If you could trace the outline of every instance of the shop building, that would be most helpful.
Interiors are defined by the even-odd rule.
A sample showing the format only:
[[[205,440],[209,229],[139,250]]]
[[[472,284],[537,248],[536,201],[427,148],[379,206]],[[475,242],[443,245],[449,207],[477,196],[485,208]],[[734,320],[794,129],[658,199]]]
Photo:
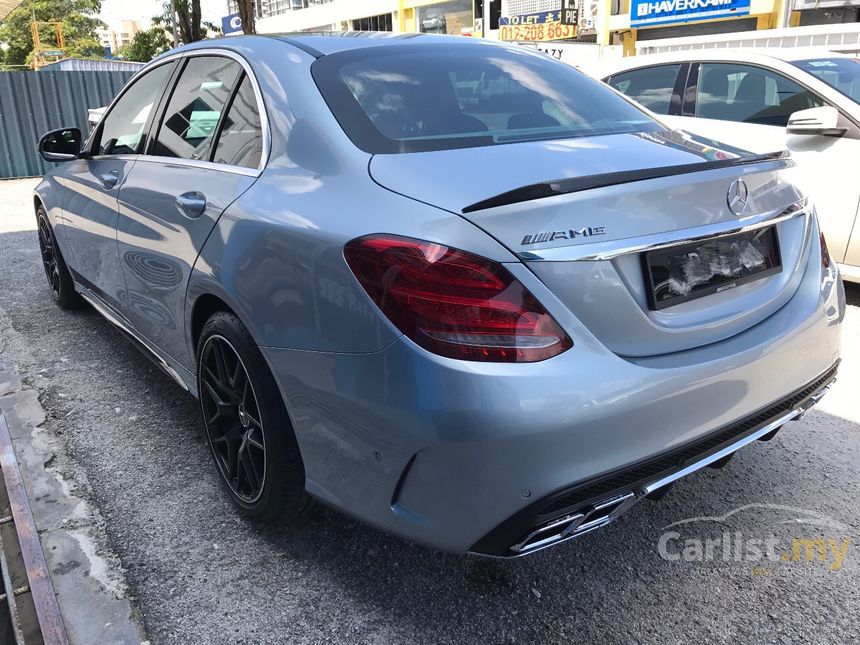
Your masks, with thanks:
[[[416,32],[462,35],[473,35],[477,23],[480,33],[474,35],[482,35],[481,10],[484,3],[480,0],[363,0],[359,2],[351,0],[260,0],[258,6],[257,32],[268,33],[324,30]],[[490,10],[490,20],[487,25],[487,36],[492,37],[497,33],[501,5],[498,0],[486,3]]]
[[[731,34],[749,36],[757,31],[842,24],[846,30],[860,29],[860,0],[360,0],[257,0],[257,32],[262,33],[313,31],[379,31],[435,33],[486,37],[521,43],[529,43],[573,64],[611,55],[631,55],[650,48],[648,43],[682,42],[720,40]],[[482,19],[485,6],[488,12],[487,20]]]
[[[643,48],[645,42],[699,37],[704,41],[711,36],[803,26],[842,24],[850,31],[856,26],[860,30],[860,0],[501,0],[501,39],[522,42],[593,42],[631,56]]]

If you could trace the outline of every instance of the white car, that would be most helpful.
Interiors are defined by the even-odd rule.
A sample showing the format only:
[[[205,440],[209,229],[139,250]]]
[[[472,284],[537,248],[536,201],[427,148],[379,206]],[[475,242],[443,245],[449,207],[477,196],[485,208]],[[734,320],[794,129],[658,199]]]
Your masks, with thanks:
[[[107,105],[102,107],[88,109],[87,121],[90,131],[94,130],[98,124],[107,109]]]
[[[799,179],[815,202],[831,254],[838,260],[844,279],[860,283],[860,222],[857,215],[860,204],[860,60],[821,49],[798,48],[790,49],[702,50],[630,57],[583,70],[643,105],[671,126],[760,154],[788,148],[801,171]]]

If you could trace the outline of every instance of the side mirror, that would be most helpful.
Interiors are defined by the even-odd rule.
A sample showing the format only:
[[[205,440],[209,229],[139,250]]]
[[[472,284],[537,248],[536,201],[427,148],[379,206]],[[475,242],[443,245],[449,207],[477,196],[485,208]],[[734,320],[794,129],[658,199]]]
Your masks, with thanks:
[[[77,128],[63,128],[46,133],[40,140],[38,148],[40,156],[45,160],[51,162],[61,162],[73,160],[79,157],[82,145],[82,132]]]
[[[847,132],[847,127],[838,127],[839,113],[837,109],[831,106],[822,106],[798,111],[790,115],[786,129],[788,134],[841,136]]]

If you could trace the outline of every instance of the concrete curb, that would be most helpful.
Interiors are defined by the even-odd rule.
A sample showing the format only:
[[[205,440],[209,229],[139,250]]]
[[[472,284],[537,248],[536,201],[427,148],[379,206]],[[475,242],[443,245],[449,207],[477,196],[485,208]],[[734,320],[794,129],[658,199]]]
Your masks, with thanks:
[[[52,430],[52,425],[40,403],[37,390],[27,384],[26,376],[22,379],[19,366],[11,364],[11,356],[21,357],[26,349],[0,308],[0,407],[6,419],[24,484],[70,642],[74,644],[145,643],[142,619],[128,597],[124,573],[117,557],[113,554],[104,531],[104,523],[98,511],[85,499],[86,483],[77,472],[73,478],[68,475],[72,469],[62,441]]]

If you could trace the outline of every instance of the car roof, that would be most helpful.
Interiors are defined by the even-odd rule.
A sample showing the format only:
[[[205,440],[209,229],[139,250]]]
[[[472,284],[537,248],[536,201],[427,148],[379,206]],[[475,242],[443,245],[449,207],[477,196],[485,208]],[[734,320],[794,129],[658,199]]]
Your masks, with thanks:
[[[512,45],[498,41],[476,39],[453,35],[412,33],[396,34],[391,32],[357,31],[333,32],[320,31],[318,32],[306,32],[233,36],[195,42],[169,51],[167,55],[204,48],[222,48],[234,50],[253,48],[255,41],[259,44],[263,40],[269,43],[281,41],[301,49],[317,58],[327,55],[349,50],[363,49],[373,47],[392,47],[419,44],[432,47],[449,47],[453,45],[492,46],[512,47]]]
[[[626,70],[660,64],[693,61],[724,60],[765,64],[772,60],[789,62],[819,58],[850,58],[850,56],[820,47],[802,47],[800,48],[716,48],[674,51],[672,52],[640,55],[602,62],[591,66],[583,66],[583,70],[592,75],[600,77]]]
[[[793,61],[814,59],[821,58],[849,58],[852,56],[839,52],[835,52],[826,48],[820,47],[796,47],[792,48],[759,48],[751,50],[762,55],[766,55],[786,61]]]
[[[270,34],[269,37],[283,40],[305,49],[312,49],[324,55],[335,53],[342,51],[369,47],[390,46],[404,43],[404,41],[419,42],[426,41],[428,35],[422,34],[396,34],[388,32],[364,31],[322,32],[309,32]]]

